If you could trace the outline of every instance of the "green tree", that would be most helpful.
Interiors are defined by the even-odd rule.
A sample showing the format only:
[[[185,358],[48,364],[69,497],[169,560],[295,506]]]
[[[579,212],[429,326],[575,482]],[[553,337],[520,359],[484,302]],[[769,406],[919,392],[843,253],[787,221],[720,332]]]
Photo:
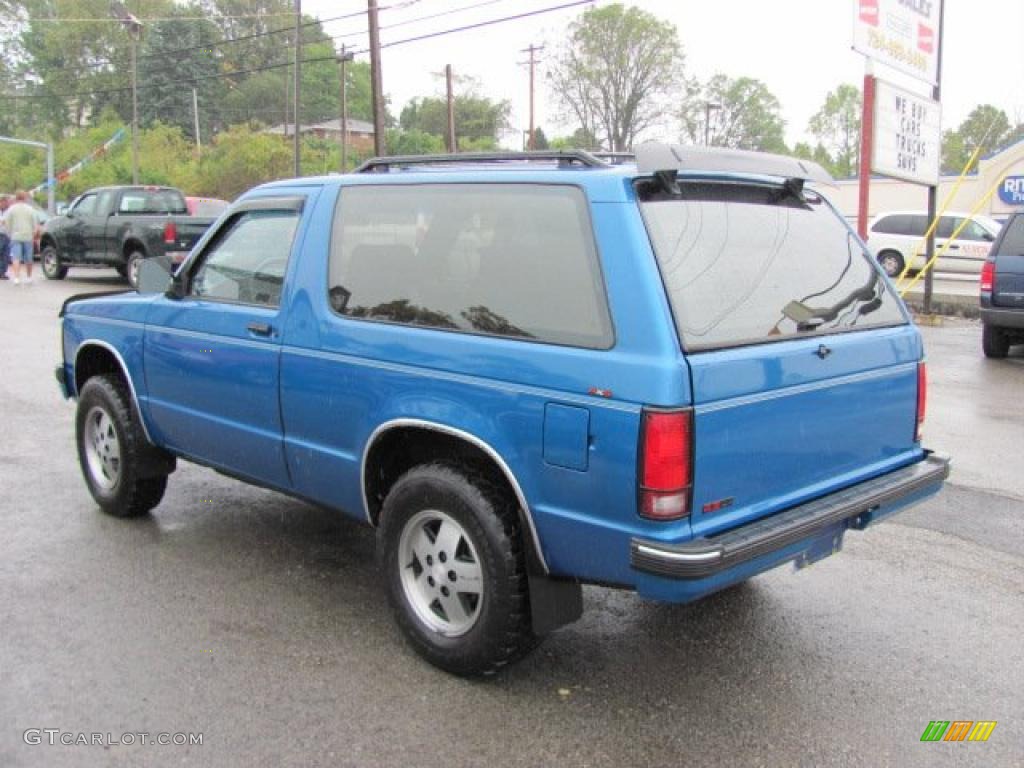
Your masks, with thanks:
[[[388,129],[386,136],[386,144],[390,155],[415,155],[444,153],[445,149],[444,139],[440,136],[417,129],[406,130],[402,129]]]
[[[666,104],[676,98],[684,83],[682,50],[675,26],[641,10],[614,4],[587,10],[570,25],[567,37],[548,72],[547,79],[561,107],[565,122],[573,119],[591,136],[600,137],[606,148],[619,151],[629,149],[639,135],[663,119]]]
[[[992,105],[984,104],[975,107],[964,121],[954,130],[946,130],[943,135],[942,158],[942,168],[945,173],[960,173],[975,150],[981,146],[980,156],[983,157],[996,149],[1010,144],[1015,133],[1005,112]],[[1024,126],[1017,126],[1017,131],[1022,131]]]
[[[22,77],[21,96],[32,96],[21,105],[23,122],[30,126],[46,126],[53,135],[68,127],[82,127],[88,115],[99,114],[106,106],[113,106],[125,120],[131,115],[130,82],[130,37],[118,22],[111,18],[109,0],[0,0],[0,11],[16,19],[19,33],[13,42],[19,63],[17,68]],[[131,5],[132,13],[141,18],[167,16],[175,10],[174,0],[135,0]],[[55,19],[79,19],[75,21],[59,22]]]
[[[496,144],[501,133],[508,128],[511,106],[508,100],[496,101],[481,95],[476,84],[472,82],[463,93],[455,96],[453,105],[456,137],[460,143],[464,140],[472,142],[489,141]],[[430,97],[412,99],[401,111],[398,122],[404,131],[420,131],[442,137],[447,134],[447,103],[445,99]]]
[[[537,150],[546,150],[551,148],[548,140],[543,130],[540,126],[537,126],[534,131],[534,148]]]
[[[172,18],[152,25],[141,48],[138,68],[140,121],[144,126],[157,122],[177,127],[194,142],[193,88],[200,106],[200,135],[209,136],[212,126],[220,123],[218,109],[223,100],[224,83],[219,78],[209,77],[218,73],[217,50],[213,45],[220,40],[220,32],[212,22]]]
[[[832,161],[830,171],[839,178],[854,176],[858,166],[862,102],[861,91],[855,85],[841,84],[836,90],[828,93],[825,102],[815,115],[809,121],[808,130],[826,148]]]
[[[698,93],[694,92],[685,100],[681,115],[683,135],[692,144],[703,144],[706,130],[710,145],[748,150],[772,152],[785,152],[784,127],[779,100],[761,81],[748,77],[730,78],[723,74],[715,74]]]

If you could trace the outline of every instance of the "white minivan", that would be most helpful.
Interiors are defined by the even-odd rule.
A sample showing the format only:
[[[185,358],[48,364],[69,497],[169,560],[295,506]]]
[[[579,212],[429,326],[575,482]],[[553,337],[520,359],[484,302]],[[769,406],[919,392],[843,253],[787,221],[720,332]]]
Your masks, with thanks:
[[[915,257],[911,269],[921,269],[924,265],[924,236],[930,221],[924,211],[890,212],[879,215],[870,223],[867,240],[870,248],[889,277],[900,275],[910,258]],[[978,275],[1000,228],[999,222],[987,217],[947,211],[941,218],[935,234],[935,247],[937,253],[966,219],[970,219],[935,265],[936,271]]]

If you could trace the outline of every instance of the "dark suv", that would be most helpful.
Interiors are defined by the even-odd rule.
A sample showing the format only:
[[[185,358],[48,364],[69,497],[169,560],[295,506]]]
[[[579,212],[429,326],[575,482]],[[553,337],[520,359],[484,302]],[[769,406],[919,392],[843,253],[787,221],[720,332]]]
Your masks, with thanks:
[[[983,267],[980,283],[980,299],[983,328],[982,344],[984,353],[989,358],[1002,358],[1007,356],[1010,346],[1014,344],[1024,344],[1024,213],[1017,213],[1010,218],[1002,229]]]

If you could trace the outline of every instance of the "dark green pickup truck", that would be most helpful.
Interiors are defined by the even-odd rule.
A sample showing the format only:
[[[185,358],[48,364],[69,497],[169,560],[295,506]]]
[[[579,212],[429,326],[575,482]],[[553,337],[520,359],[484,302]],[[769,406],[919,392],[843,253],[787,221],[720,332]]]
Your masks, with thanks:
[[[135,287],[140,260],[153,257],[167,257],[174,264],[180,263],[215,219],[188,215],[185,198],[178,189],[159,186],[116,186],[88,190],[75,200],[65,215],[47,221],[40,243],[43,273],[50,279],[63,280],[70,266],[99,266],[114,267]]]

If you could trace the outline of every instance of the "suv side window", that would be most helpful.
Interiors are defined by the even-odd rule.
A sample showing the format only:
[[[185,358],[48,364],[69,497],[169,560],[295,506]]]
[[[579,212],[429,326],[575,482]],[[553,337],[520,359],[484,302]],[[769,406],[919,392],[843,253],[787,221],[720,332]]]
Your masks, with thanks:
[[[212,245],[203,253],[190,281],[189,296],[273,307],[279,304],[281,291],[299,215],[297,211],[265,210],[254,210],[241,213],[221,229]]]
[[[949,239],[962,219],[956,219],[950,216],[942,216],[936,230],[935,237],[942,239]]]
[[[958,236],[958,239],[982,242],[989,242],[993,239],[989,233],[979,224],[973,220],[969,220]],[[954,222],[954,232],[963,222],[964,218],[956,218]]]
[[[329,272],[329,304],[335,312],[350,317],[604,349],[612,346],[613,334],[586,201],[581,189],[567,185],[469,184],[352,186],[341,190],[333,228]]]
[[[1024,215],[1016,215],[1006,224],[999,247],[998,255],[1005,255],[1024,256]]]

